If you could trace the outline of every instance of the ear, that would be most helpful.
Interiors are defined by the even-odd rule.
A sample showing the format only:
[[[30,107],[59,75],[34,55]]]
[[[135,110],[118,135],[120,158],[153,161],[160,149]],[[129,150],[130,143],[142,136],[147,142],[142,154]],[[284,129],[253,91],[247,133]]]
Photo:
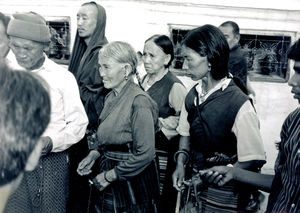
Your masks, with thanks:
[[[125,72],[125,76],[129,77],[128,76],[133,72],[133,69],[131,65],[129,64],[125,64],[124,68]]]
[[[168,65],[171,59],[171,55],[169,54],[167,54],[164,61],[164,65]]]
[[[235,34],[235,38],[237,42],[237,44],[240,40],[240,34],[236,35]]]
[[[42,148],[42,144],[39,140],[33,150],[28,159],[25,167],[25,171],[33,171],[36,167],[37,166],[41,155]]]

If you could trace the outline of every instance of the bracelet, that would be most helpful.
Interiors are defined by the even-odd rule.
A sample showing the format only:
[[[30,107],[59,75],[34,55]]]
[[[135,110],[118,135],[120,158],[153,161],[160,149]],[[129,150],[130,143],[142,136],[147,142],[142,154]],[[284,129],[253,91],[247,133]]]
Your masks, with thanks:
[[[104,177],[105,181],[109,182],[107,183],[112,183],[112,181],[108,180],[107,175],[106,177],[107,171],[104,171]]]
[[[177,151],[174,155],[174,161],[176,164],[178,156],[178,155],[182,153],[183,154],[185,155],[187,159],[185,163],[185,166],[189,160],[189,154],[187,150],[184,149],[182,150]]]

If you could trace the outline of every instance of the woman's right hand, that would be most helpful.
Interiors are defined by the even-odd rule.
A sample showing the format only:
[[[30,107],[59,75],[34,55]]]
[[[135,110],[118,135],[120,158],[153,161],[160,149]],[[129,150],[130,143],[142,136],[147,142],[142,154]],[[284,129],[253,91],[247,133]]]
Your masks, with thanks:
[[[179,191],[181,191],[184,186],[183,183],[185,175],[185,169],[183,164],[177,163],[177,165],[176,169],[173,174],[172,177],[173,183],[173,187],[174,187]]]
[[[90,174],[92,171],[91,169],[94,164],[96,159],[100,156],[100,153],[98,151],[94,150],[92,150],[88,155],[88,156],[83,159],[79,164],[77,169],[77,173],[82,176]]]

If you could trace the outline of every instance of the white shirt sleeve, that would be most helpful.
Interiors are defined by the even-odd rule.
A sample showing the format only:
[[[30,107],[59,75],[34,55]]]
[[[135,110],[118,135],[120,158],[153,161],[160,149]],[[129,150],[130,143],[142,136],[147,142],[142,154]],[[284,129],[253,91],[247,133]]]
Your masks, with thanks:
[[[185,107],[185,102],[183,102],[180,115],[179,121],[177,129],[176,129],[178,133],[182,136],[190,136],[189,129],[190,131],[190,125],[187,119],[188,115],[188,113]]]
[[[234,123],[232,130],[235,135],[237,139],[237,146],[238,162],[242,162],[254,160],[265,160],[266,158],[265,152],[259,128],[259,121],[256,113],[253,107],[250,102],[251,101],[246,101],[239,110]]]
[[[68,81],[64,85],[63,89],[61,90],[62,98],[62,103],[64,107],[64,120],[65,124],[63,130],[59,131],[57,135],[52,136],[53,146],[52,152],[56,152],[63,151],[70,147],[72,145],[80,141],[84,137],[87,125],[88,125],[88,119],[84,108],[80,98],[79,91],[75,78],[69,78]]]

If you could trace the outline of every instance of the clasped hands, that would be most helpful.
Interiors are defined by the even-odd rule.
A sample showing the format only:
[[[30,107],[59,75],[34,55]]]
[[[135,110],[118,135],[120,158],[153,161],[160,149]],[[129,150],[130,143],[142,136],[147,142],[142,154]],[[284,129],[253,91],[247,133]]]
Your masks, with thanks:
[[[204,182],[212,183],[215,184],[219,186],[222,186],[231,180],[234,179],[234,169],[233,167],[225,166],[216,166],[211,168],[203,170],[198,171],[198,174],[195,175],[200,177]],[[197,181],[195,182],[196,178],[195,180],[187,181],[184,180],[185,172],[183,167],[179,165],[179,167],[177,164],[177,168],[173,174],[173,186],[179,191],[181,191],[184,187],[184,185],[196,184],[199,182]]]

